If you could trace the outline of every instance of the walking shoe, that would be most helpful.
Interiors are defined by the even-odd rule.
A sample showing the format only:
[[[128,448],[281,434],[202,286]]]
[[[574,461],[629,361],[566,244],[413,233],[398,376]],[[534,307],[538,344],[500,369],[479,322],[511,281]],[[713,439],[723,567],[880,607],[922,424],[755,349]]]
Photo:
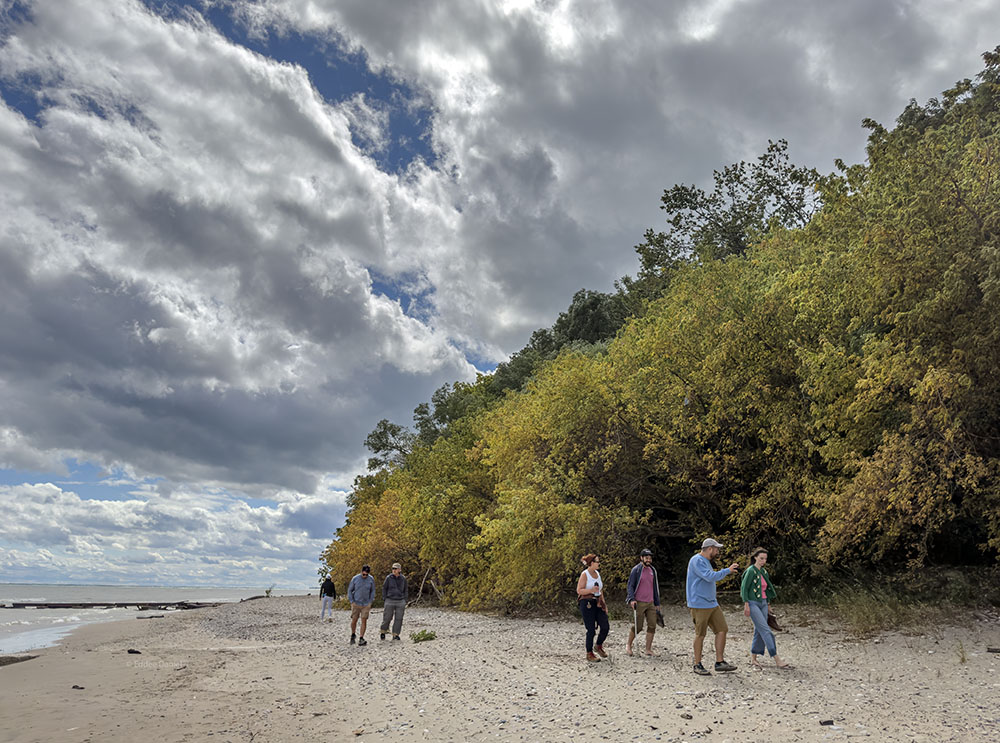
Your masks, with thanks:
[[[352,633],[350,640],[350,644],[355,644],[356,640],[356,635]]]
[[[381,632],[380,635],[380,640],[383,641],[384,641],[386,636],[384,632]]]
[[[358,647],[365,646],[368,644],[366,640],[362,637],[357,641]]]
[[[715,671],[720,672],[726,672],[733,671],[737,670],[737,667],[723,660],[715,663]]]
[[[399,635],[393,635],[392,640],[395,641],[400,641],[401,639]]]
[[[608,654],[604,650],[602,645],[598,645],[594,647],[596,653],[603,658],[607,658]]]
[[[599,658],[592,652],[588,652],[586,658],[588,662],[600,662],[600,658]]]
[[[711,675],[711,672],[704,668],[701,662],[693,665],[693,669],[694,673],[700,675]]]

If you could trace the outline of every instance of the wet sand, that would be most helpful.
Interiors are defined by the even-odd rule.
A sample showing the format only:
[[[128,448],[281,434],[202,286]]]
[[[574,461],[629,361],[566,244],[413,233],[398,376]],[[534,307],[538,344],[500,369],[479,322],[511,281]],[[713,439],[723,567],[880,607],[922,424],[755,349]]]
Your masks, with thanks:
[[[726,656],[740,670],[701,678],[691,673],[691,622],[683,607],[666,607],[666,628],[657,631],[653,659],[623,654],[628,622],[614,620],[607,646],[612,658],[592,665],[584,662],[582,622],[565,619],[510,619],[415,606],[407,609],[402,642],[378,641],[379,609],[373,610],[367,648],[349,645],[349,613],[337,611],[333,622],[319,622],[319,598],[288,596],[82,628],[56,647],[31,652],[33,660],[0,666],[0,739],[9,743],[139,741],[418,741],[818,741],[866,738],[872,741],[1000,741],[1000,655],[986,651],[1000,646],[1000,613],[968,611],[954,623],[857,639],[827,615],[803,606],[781,610],[787,631],[777,636],[779,653],[797,667],[792,671],[749,669],[750,624],[736,608],[726,610],[730,633]],[[438,639],[413,644],[410,632],[432,630]],[[712,659],[712,640],[707,639],[705,658]]]

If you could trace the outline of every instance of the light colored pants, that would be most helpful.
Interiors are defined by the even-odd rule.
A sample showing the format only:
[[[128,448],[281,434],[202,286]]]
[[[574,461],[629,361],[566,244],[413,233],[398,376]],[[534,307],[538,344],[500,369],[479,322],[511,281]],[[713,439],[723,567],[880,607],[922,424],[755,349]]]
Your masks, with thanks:
[[[383,619],[380,631],[383,633],[387,632],[392,620],[392,634],[397,637],[400,635],[406,602],[403,600],[388,599],[384,601]]]
[[[324,618],[328,610],[332,618],[333,608],[333,604],[334,598],[331,596],[323,596],[322,599],[321,618],[321,622]]]
[[[767,623],[768,609],[768,601],[749,601],[750,617],[754,627],[754,633],[751,648],[752,655],[763,655],[766,647],[767,652],[773,657],[777,655],[775,639],[772,631]]]

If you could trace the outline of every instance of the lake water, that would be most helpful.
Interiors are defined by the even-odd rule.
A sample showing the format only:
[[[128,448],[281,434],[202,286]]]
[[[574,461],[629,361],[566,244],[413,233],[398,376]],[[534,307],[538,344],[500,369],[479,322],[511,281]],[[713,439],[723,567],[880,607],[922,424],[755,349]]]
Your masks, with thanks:
[[[260,587],[247,588],[165,587],[154,586],[23,584],[0,584],[0,654],[18,653],[55,644],[73,630],[86,624],[126,619],[164,613],[157,611],[140,612],[134,609],[20,609],[2,608],[14,602],[90,603],[103,602],[234,602],[265,593]],[[274,589],[273,596],[302,595],[309,592],[303,589],[282,590]]]

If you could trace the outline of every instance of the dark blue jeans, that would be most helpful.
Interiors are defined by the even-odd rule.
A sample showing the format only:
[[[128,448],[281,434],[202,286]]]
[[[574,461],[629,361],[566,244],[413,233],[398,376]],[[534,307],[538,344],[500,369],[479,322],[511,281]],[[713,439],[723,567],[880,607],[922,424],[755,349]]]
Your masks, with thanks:
[[[598,607],[596,598],[579,599],[579,607],[587,631],[586,638],[586,652],[593,653],[595,635],[599,627],[596,643],[598,646],[602,645],[609,632],[609,621],[607,612]]]

